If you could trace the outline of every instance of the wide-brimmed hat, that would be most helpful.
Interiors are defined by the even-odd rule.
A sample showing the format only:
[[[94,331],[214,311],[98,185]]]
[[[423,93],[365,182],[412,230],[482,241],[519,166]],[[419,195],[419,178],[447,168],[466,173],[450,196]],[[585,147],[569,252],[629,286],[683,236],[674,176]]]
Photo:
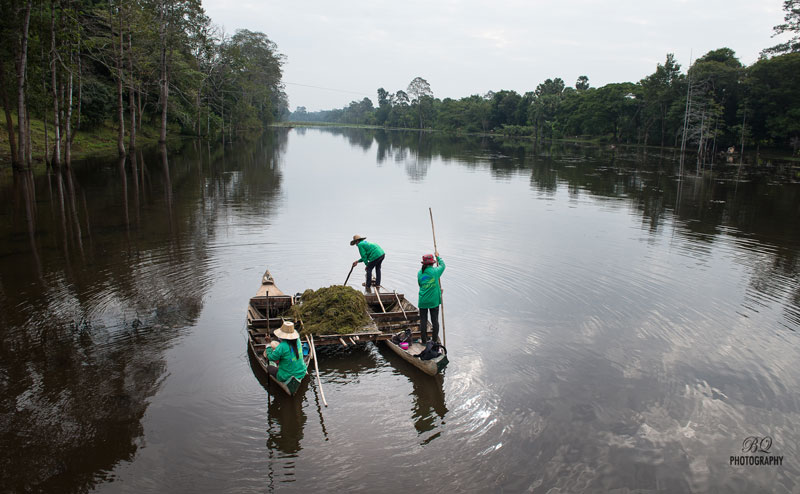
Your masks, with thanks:
[[[278,329],[274,331],[275,336],[282,339],[287,339],[291,340],[298,339],[299,335],[295,329],[293,323],[288,321],[283,321],[283,325]]]
[[[422,256],[422,264],[425,265],[432,265],[436,262],[433,254],[426,254]]]
[[[367,238],[357,234],[353,236],[353,239],[350,243],[351,246],[356,244],[359,241],[364,240]]]

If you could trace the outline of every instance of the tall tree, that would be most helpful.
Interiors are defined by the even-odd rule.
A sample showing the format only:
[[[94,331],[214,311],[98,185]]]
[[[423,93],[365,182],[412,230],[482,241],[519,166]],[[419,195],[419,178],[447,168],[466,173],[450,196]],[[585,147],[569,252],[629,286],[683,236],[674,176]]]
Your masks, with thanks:
[[[800,0],[784,0],[783,6],[785,23],[774,26],[774,32],[773,37],[786,33],[793,33],[792,37],[788,40],[766,49],[762,53],[766,55],[775,55],[779,54],[800,52]]]
[[[28,149],[30,137],[28,133],[26,97],[25,90],[27,63],[28,38],[32,5],[32,1],[30,0],[21,6],[19,38],[16,61],[18,129],[18,153],[17,166],[19,167],[29,163],[29,154]]]
[[[411,97],[411,103],[417,105],[419,120],[419,128],[423,129],[423,104],[428,103],[428,98],[432,98],[433,93],[429,84],[426,80],[420,77],[415,77],[409,84],[407,90],[408,93]]]

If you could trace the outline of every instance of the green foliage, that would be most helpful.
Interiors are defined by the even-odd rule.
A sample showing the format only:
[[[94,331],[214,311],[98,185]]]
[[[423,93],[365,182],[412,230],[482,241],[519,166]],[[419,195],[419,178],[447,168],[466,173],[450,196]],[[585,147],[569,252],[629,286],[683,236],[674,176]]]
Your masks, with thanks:
[[[774,26],[774,32],[773,36],[778,36],[787,33],[793,33],[792,37],[788,40],[766,49],[762,53],[765,55],[775,55],[800,52],[800,0],[784,0],[783,9],[785,13],[784,18],[785,23]]]
[[[108,85],[97,82],[88,82],[82,87],[81,102],[81,108],[82,114],[81,127],[88,130],[95,129],[101,125],[112,113],[114,102],[113,90]]]
[[[306,290],[302,295],[302,304],[292,306],[290,313],[296,320],[301,320],[303,324],[302,334],[324,335],[329,334],[347,334],[360,331],[370,320],[368,315],[366,302],[363,294],[353,288],[341,285],[334,285],[329,287],[316,290]]]
[[[800,53],[790,53],[767,59],[762,59],[747,69],[745,84],[748,100],[746,108],[746,119],[756,140],[776,143],[786,146],[792,144],[792,139],[800,137],[800,77]]]
[[[678,146],[683,137],[685,116],[688,121],[686,136],[688,142],[697,144],[698,153],[707,152],[740,142],[744,114],[753,119],[752,128],[745,126],[750,139],[761,143],[794,147],[798,140],[800,105],[796,98],[800,70],[792,54],[761,60],[749,68],[743,66],[732,49],[725,47],[710,51],[695,61],[685,75],[673,54],[667,54],[664,62],[657,64],[655,72],[636,82],[611,83],[598,88],[590,88],[588,76],[579,76],[574,88],[567,87],[561,78],[548,79],[522,95],[510,89],[456,99],[437,99],[427,93],[425,80],[417,77],[408,87],[411,97],[402,89],[393,94],[380,87],[378,91],[378,108],[372,107],[367,98],[342,109],[302,114],[303,120],[357,124],[375,124],[398,128],[429,128],[459,132],[492,132],[508,135],[522,135],[545,139],[581,136],[606,142],[669,146]],[[687,106],[687,93],[691,103]]]

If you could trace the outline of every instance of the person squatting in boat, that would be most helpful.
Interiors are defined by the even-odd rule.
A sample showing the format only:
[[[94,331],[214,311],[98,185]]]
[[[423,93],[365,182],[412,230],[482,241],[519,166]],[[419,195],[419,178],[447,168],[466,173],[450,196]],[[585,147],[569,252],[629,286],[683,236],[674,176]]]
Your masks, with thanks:
[[[272,341],[265,351],[264,355],[270,363],[268,367],[268,372],[278,380],[282,382],[287,381],[291,376],[301,381],[306,374],[307,368],[303,358],[303,353],[298,333],[295,329],[293,323],[288,321],[284,321],[282,326],[273,333],[281,341]],[[272,364],[277,362],[277,366]]]

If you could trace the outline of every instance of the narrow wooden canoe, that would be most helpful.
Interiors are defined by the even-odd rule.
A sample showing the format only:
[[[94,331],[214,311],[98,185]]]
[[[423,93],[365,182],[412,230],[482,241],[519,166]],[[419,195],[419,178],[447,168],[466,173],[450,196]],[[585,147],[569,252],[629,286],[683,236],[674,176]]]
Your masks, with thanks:
[[[382,332],[391,332],[395,333],[409,329],[414,341],[406,351],[389,339],[383,340],[389,348],[413,365],[427,374],[434,376],[447,366],[448,361],[446,354],[441,355],[435,359],[423,360],[415,356],[426,348],[418,340],[421,336],[418,328],[419,326],[420,313],[418,308],[410,302],[401,294],[384,290],[377,293],[366,294],[365,296],[370,316]],[[431,322],[427,322],[428,335],[432,334]]]
[[[281,327],[285,315],[293,303],[292,297],[281,292],[276,285],[268,269],[262,277],[262,283],[255,297],[251,298],[248,305],[247,312],[248,347],[261,368],[269,377],[273,381],[287,393],[291,396],[295,394],[303,381],[293,377],[283,382],[278,380],[268,372],[269,362],[263,354],[274,334],[274,330]],[[307,368],[312,356],[310,350],[303,358]]]
[[[434,359],[422,360],[415,356],[424,350],[426,346],[418,342],[412,343],[407,350],[405,350],[390,340],[385,340],[386,345],[405,360],[422,371],[429,375],[434,376],[445,368],[449,362],[445,353]]]

